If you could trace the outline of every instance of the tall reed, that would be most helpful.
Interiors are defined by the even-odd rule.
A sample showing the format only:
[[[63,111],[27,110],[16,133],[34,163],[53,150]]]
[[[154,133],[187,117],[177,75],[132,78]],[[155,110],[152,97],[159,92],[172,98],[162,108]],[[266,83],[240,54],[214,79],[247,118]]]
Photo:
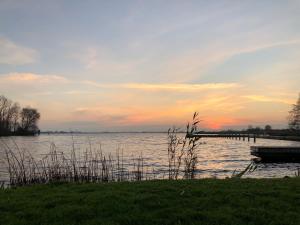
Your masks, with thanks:
[[[124,163],[123,150],[117,149],[115,158],[112,154],[104,155],[100,144],[98,148],[93,148],[91,142],[81,155],[78,149],[76,149],[74,138],[72,144],[70,154],[66,154],[59,151],[54,143],[51,143],[49,151],[45,156],[40,159],[35,159],[27,149],[20,149],[18,145],[13,141],[13,147],[1,139],[1,147],[4,151],[6,160],[7,169],[9,176],[9,186],[20,186],[41,183],[64,182],[100,182],[123,181],[139,181],[149,179],[150,174],[144,173],[145,169],[149,170],[150,166],[145,166],[142,154],[140,154],[137,158],[133,158],[133,162],[132,167],[124,168]]]
[[[200,121],[198,117],[199,116],[196,111],[193,116],[192,124],[188,123],[186,127],[186,134],[183,138],[179,128],[173,127],[168,130],[168,164],[169,168],[168,171],[169,179],[173,179],[177,180],[179,177],[181,172],[183,172],[183,178],[190,179],[196,178],[195,177],[198,160],[197,150],[201,142],[199,142],[200,138],[190,135],[197,131],[198,127],[197,127]]]

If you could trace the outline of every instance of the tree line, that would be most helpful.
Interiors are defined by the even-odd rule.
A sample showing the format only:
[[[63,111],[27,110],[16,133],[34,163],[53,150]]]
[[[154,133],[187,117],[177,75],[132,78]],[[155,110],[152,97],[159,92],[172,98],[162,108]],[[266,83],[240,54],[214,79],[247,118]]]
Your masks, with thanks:
[[[9,99],[2,95],[0,97],[0,136],[15,135],[34,135],[39,133],[39,129],[37,124],[40,117],[40,113],[34,108],[29,107],[21,108],[19,103],[13,101]]]
[[[300,132],[300,94],[299,92],[299,96],[297,101],[296,104],[294,104],[293,103],[292,108],[289,112],[289,118],[288,116],[289,124],[289,128],[292,130]]]

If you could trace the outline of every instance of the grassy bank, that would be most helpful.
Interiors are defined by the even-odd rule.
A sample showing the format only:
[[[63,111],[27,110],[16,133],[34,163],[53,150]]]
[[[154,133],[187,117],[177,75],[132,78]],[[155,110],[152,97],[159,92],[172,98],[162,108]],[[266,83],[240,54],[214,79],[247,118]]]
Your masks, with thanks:
[[[106,224],[143,224],[234,224],[300,224],[300,178],[288,178],[286,179],[236,179],[216,180],[212,179],[198,180],[164,181],[150,181],[130,183],[84,184],[62,184],[40,185],[7,190],[0,190],[0,224],[25,224],[43,224]]]

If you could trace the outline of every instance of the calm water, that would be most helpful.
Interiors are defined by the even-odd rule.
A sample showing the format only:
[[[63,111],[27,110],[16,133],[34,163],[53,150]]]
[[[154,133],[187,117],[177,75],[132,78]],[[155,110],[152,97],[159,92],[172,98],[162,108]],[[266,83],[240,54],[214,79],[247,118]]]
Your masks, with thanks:
[[[50,143],[55,143],[59,151],[67,153],[71,151],[73,141],[74,141],[78,154],[88,148],[90,142],[94,148],[99,148],[100,144],[103,153],[115,155],[117,148],[122,149],[125,161],[142,155],[148,167],[153,169],[162,175],[167,168],[167,134],[157,133],[101,133],[99,134],[77,134],[72,137],[71,135],[43,135],[35,137],[25,137],[1,138],[12,146],[13,146],[12,140],[13,138],[20,148],[25,148],[31,152],[36,158],[40,158],[49,151]],[[250,145],[287,145],[300,146],[300,142],[282,141],[277,140],[257,139],[256,143],[244,141],[215,138],[204,138],[200,140],[203,143],[198,150],[199,161],[198,166],[198,177],[214,177],[223,178],[227,176],[231,176],[234,170],[241,170],[247,166],[254,157],[250,155]],[[269,163],[265,164],[258,164],[258,169],[248,176],[253,177],[276,177],[293,176],[298,167],[300,169],[300,163]],[[7,174],[3,160],[4,158],[4,152],[0,148],[0,180],[7,180]]]

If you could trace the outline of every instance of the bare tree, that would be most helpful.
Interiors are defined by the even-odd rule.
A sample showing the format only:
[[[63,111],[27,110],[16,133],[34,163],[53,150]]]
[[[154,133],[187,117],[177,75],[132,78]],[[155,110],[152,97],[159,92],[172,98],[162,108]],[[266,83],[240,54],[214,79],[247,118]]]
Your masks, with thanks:
[[[11,131],[11,121],[13,113],[15,110],[15,108],[13,102],[5,97],[6,96],[0,96],[0,133],[5,134],[9,134]]]
[[[35,134],[38,130],[38,128],[37,123],[40,117],[40,114],[36,109],[28,107],[21,110],[19,104],[9,99],[2,95],[0,95],[0,136],[5,135],[11,135],[16,134],[20,135],[24,134],[28,135],[29,134]]]
[[[16,132],[19,126],[19,122],[17,121],[19,121],[20,113],[20,107],[18,103],[14,103],[13,107],[12,105],[11,114],[11,128],[12,132]]]
[[[10,132],[14,130],[14,121],[16,118],[14,117],[18,117],[18,116],[20,112],[20,108],[18,104],[19,103],[12,103],[12,101],[10,105],[9,103],[9,106],[7,110],[6,121],[6,127]]]
[[[5,130],[5,120],[7,108],[8,102],[9,100],[4,96],[0,96],[0,128],[2,132]]]
[[[271,133],[272,129],[271,125],[267,124],[264,129],[264,135],[269,135]]]
[[[21,112],[21,123],[20,127],[22,132],[28,132],[33,133],[37,131],[38,129],[37,123],[40,118],[40,114],[37,110],[37,109],[26,107],[28,108],[23,108]]]
[[[294,103],[292,106],[292,110],[290,111],[289,112],[289,118],[288,116],[289,124],[289,128],[293,130],[300,131],[300,94],[299,92],[299,96],[297,101],[295,105]]]

